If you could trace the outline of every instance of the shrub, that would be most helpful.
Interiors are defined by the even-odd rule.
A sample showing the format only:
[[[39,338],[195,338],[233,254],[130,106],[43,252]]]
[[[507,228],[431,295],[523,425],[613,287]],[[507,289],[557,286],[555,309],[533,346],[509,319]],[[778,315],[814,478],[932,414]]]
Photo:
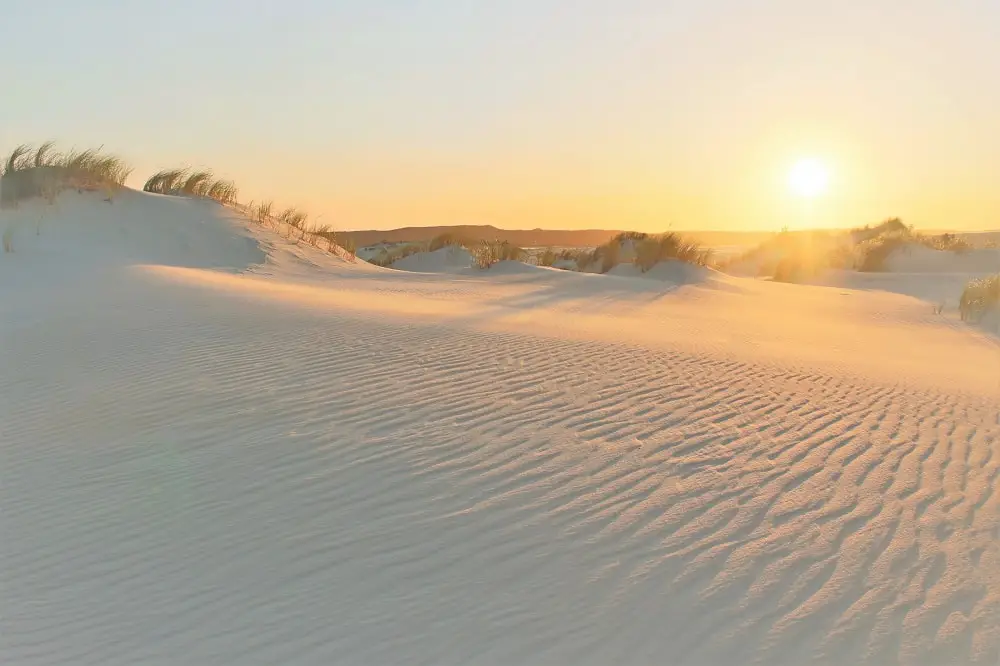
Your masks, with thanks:
[[[988,312],[1000,310],[1000,274],[990,277],[971,281],[966,287],[960,299],[960,311],[962,319],[966,321],[979,322]]]

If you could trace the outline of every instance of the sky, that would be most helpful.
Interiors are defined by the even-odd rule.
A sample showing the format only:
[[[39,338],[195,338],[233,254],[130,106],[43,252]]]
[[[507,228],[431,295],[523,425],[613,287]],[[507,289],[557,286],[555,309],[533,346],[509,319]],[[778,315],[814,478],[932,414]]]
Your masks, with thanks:
[[[137,186],[154,170],[181,165],[207,167],[238,182],[243,200],[270,198],[280,205],[299,205],[338,229],[354,229],[446,224],[492,224],[501,227],[728,230],[855,226],[897,216],[923,229],[1000,229],[1000,3],[995,0],[325,0],[174,0],[169,3],[140,3],[129,0],[1,0],[0,44],[8,55],[0,115],[0,150],[56,138],[64,147],[103,146],[132,162]],[[815,198],[798,197],[785,183],[791,166],[805,157],[819,161],[830,172],[827,192]]]

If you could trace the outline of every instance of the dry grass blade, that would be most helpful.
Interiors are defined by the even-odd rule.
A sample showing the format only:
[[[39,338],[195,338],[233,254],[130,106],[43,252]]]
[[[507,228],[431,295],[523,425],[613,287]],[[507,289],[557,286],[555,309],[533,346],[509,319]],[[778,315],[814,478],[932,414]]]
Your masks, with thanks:
[[[236,202],[238,191],[237,186],[231,181],[219,179],[211,183],[206,192],[206,196],[224,204],[231,204]]]
[[[30,160],[31,146],[28,144],[23,144],[16,147],[9,155],[5,161],[3,169],[3,175],[11,174],[29,167],[31,162]]]
[[[211,171],[205,170],[200,170],[190,174],[180,187],[180,192],[186,195],[193,196],[205,196],[213,180],[213,175]]]
[[[162,170],[154,174],[148,179],[144,185],[143,190],[147,192],[170,195],[174,194],[178,191],[180,184],[186,180],[188,173],[187,169],[180,168],[174,169]]]
[[[288,207],[277,216],[279,220],[297,229],[303,229],[308,218],[308,215],[295,207]]]
[[[50,154],[55,145],[55,141],[49,140],[40,145],[35,152],[33,160],[33,165],[35,168],[39,168],[53,165],[59,161],[58,156],[50,156]]]

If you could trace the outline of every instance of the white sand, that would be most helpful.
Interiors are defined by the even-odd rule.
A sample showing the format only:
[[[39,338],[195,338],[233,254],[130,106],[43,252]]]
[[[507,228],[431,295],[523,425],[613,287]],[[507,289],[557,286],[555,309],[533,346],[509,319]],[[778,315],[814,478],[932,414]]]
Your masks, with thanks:
[[[604,664],[996,663],[1000,654],[1000,347],[997,340],[912,296],[871,289],[790,285],[720,276],[690,284],[539,269],[449,275],[410,273],[350,263],[254,229],[217,206],[131,193],[113,205],[69,194],[32,230],[41,207],[0,213],[0,230],[16,218],[15,254],[0,255],[0,653],[4,664]]]
[[[440,273],[458,272],[469,269],[474,265],[474,259],[472,255],[467,249],[457,246],[447,246],[431,252],[420,252],[403,258],[393,263],[392,268],[400,270],[415,272]]]
[[[1000,272],[1000,248],[980,248],[961,253],[931,249],[913,242],[892,252],[886,260],[886,271],[908,273],[956,273],[969,272],[992,273]]]

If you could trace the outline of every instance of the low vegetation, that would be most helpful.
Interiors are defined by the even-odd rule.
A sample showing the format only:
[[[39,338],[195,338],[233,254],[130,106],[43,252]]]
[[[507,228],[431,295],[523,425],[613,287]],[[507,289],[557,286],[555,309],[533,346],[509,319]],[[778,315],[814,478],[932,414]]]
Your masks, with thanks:
[[[601,273],[606,273],[621,263],[632,263],[643,272],[647,272],[657,264],[664,261],[675,260],[702,266],[707,265],[711,257],[711,252],[699,244],[674,232],[655,235],[639,232],[625,232],[615,236],[606,243],[595,248],[591,251],[577,254],[576,258],[579,270],[588,270],[595,269]]]
[[[487,269],[502,261],[523,261],[528,254],[523,249],[506,241],[483,241],[477,246],[472,249],[472,253],[476,266],[482,269]]]
[[[100,191],[105,193],[107,202],[113,202],[115,192],[123,187],[133,169],[120,157],[102,152],[101,148],[78,151],[56,152],[54,142],[48,141],[35,148],[27,144],[22,144],[9,153],[0,166],[0,206],[13,207],[23,200],[40,197],[52,202],[63,190],[74,189],[81,191]]]
[[[1000,314],[1000,274],[986,278],[974,280],[967,285],[960,299],[960,314],[964,321],[979,322],[989,313]]]
[[[436,251],[446,247],[461,247],[471,249],[475,247],[475,243],[472,241],[454,233],[445,233],[437,236],[430,240],[427,246],[427,251]]]
[[[0,207],[16,207],[19,202],[33,198],[43,198],[52,204],[60,192],[68,189],[103,192],[108,202],[113,204],[115,193],[124,187],[133,170],[121,157],[104,152],[101,148],[58,152],[54,142],[48,141],[35,148],[28,144],[17,146],[0,163]],[[210,170],[177,168],[158,171],[146,180],[143,191],[173,196],[197,197],[210,199],[244,212],[254,222],[271,227],[285,235],[348,258],[354,258],[353,243],[340,244],[340,237],[332,231],[322,234],[310,228],[308,214],[294,207],[277,210],[271,202],[243,205],[237,201],[238,189],[233,181],[216,178]],[[12,251],[11,233],[9,229],[3,235],[4,252]]]
[[[855,268],[863,272],[878,272],[886,270],[888,259],[893,253],[910,245],[916,245],[939,251],[944,251],[962,254],[973,249],[971,244],[953,234],[930,235],[922,234],[903,224],[899,218],[893,218],[873,228],[856,229],[851,232],[853,238],[864,237],[862,241],[857,244]]]
[[[238,188],[231,180],[217,179],[210,170],[192,170],[180,168],[163,170],[152,175],[144,184],[143,190],[147,192],[167,195],[200,197],[213,199],[221,203],[229,205],[237,202]]]
[[[353,243],[347,243],[327,225],[310,224],[309,215],[304,211],[296,207],[277,208],[272,200],[266,200],[242,205],[237,200],[239,189],[232,180],[216,178],[211,170],[205,169],[174,168],[157,171],[144,182],[143,191],[162,195],[210,199],[242,211],[250,219],[257,224],[269,227],[287,238],[302,242],[352,260],[356,257]]]
[[[635,247],[635,254],[634,263],[643,272],[647,272],[658,263],[669,260],[676,260],[700,266],[706,266],[711,258],[711,251],[703,247],[696,242],[684,238],[678,234],[671,232],[656,236],[649,236],[639,239]]]
[[[960,254],[974,249],[970,243],[955,234],[929,235],[918,233],[897,218],[891,218],[877,225],[856,228],[846,232],[811,231],[781,231],[746,253],[730,259],[720,266],[725,270],[755,268],[758,276],[771,278],[776,281],[803,282],[829,269],[857,270],[864,272],[877,272],[887,270],[889,258],[895,253],[915,245]]]
[[[384,249],[378,254],[368,259],[369,263],[387,268],[392,266],[395,262],[412,255],[427,251],[428,245],[421,243],[416,243],[412,244],[402,244],[388,249]]]

